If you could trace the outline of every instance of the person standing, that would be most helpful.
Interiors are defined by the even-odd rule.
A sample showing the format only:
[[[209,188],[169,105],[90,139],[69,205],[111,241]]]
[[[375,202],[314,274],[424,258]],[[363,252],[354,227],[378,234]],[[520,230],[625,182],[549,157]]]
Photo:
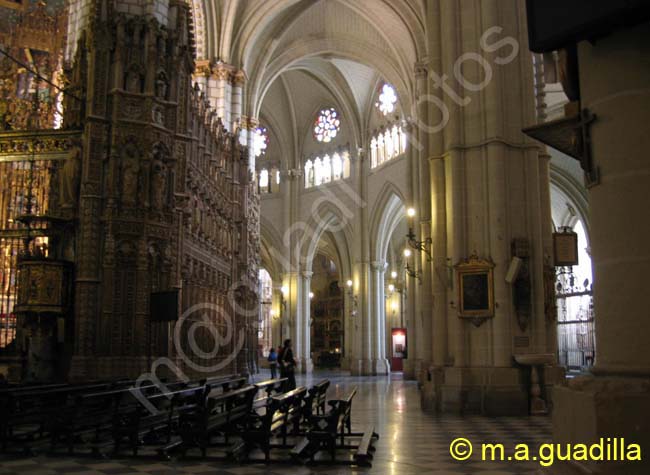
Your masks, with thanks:
[[[277,377],[278,356],[275,350],[275,348],[271,348],[267,359],[269,363],[269,365],[271,372],[271,379],[276,379]]]
[[[296,362],[293,355],[292,344],[291,340],[287,338],[284,342],[283,347],[278,357],[278,361],[280,368],[280,374],[282,378],[286,378],[287,380],[285,384],[285,391],[289,391],[296,388],[295,371]]]

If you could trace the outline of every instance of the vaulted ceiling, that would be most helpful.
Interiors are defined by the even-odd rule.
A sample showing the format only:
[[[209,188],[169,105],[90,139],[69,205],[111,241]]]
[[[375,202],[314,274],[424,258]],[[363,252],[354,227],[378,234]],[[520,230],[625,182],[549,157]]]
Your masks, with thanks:
[[[326,106],[334,106],[342,114],[342,131],[337,140],[337,145],[363,146],[368,130],[372,130],[378,90],[384,82],[392,83],[398,94],[402,117],[408,116],[414,91],[414,67],[425,55],[424,0],[193,0],[197,48],[200,59],[221,60],[245,71],[247,78],[244,109],[247,115],[260,118],[278,142],[269,151],[271,156],[292,161],[311,152],[310,130],[318,110]]]

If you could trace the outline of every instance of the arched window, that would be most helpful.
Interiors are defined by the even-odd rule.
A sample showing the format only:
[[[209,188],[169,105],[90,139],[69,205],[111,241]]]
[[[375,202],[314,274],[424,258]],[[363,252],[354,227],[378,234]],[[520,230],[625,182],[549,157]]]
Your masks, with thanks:
[[[321,184],[322,184],[322,178],[323,174],[322,167],[322,163],[320,158],[316,158],[314,161],[314,173],[315,177],[314,184],[317,186]]]
[[[379,109],[381,113],[385,116],[395,111],[397,100],[397,95],[394,88],[390,84],[386,83],[382,86],[378,99],[375,105]]]
[[[260,126],[255,129],[253,144],[255,155],[256,158],[266,153],[267,148],[269,143],[269,137],[268,132],[266,128]]]
[[[260,192],[264,193],[268,192],[269,184],[269,175],[268,170],[264,169],[260,170],[259,183]]]
[[[331,160],[329,155],[325,155],[322,162],[322,178],[321,182],[323,183],[327,183],[331,181],[332,179],[332,167]]]
[[[387,129],[384,135],[385,151],[385,160],[388,160],[394,157],[395,153],[394,154],[395,150],[393,138],[390,129]]]
[[[315,121],[314,128],[314,138],[319,142],[328,143],[337,136],[340,129],[340,121],[338,112],[333,108],[328,108],[320,111],[320,112]]]
[[[305,189],[350,177],[350,158],[348,150],[340,150],[330,154],[306,160],[304,165],[305,183]]]
[[[398,131],[400,148],[399,147],[400,153],[400,154],[404,154],[406,152],[407,140],[407,135],[402,128],[403,127],[399,127]]]
[[[340,153],[335,153],[332,158],[332,166],[333,180],[338,180],[342,178],[343,174],[343,162]]]
[[[268,356],[269,349],[274,346],[272,339],[272,295],[273,283],[269,273],[265,268],[260,268],[258,275],[260,302],[258,328],[258,350],[264,357]]]
[[[406,147],[407,137],[401,125],[396,124],[388,125],[384,130],[383,126],[378,133],[372,138],[370,143],[371,157],[371,168],[375,168],[381,165],[385,162],[400,156],[406,152]]]
[[[304,167],[305,171],[305,187],[308,188],[313,187],[315,184],[315,176],[314,171],[313,164],[311,160],[307,160]]]

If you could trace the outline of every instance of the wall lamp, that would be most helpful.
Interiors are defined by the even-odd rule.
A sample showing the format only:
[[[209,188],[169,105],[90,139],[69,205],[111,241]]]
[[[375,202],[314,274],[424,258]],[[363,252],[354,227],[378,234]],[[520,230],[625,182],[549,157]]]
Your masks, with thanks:
[[[409,262],[412,255],[412,251],[407,247],[404,251],[405,265],[405,271],[408,276],[418,279],[420,285],[422,284],[421,273],[410,267],[410,263]]]
[[[352,303],[352,306],[350,314],[351,317],[355,317],[357,315],[358,299],[356,295],[354,295],[353,286],[353,281],[349,279],[348,279],[346,283],[346,292],[350,299]]]
[[[424,240],[420,241],[416,239],[413,225],[416,212],[414,208],[408,208],[407,213],[409,228],[407,236],[407,240],[410,247],[419,252],[423,252],[427,254],[428,261],[432,261],[432,257],[430,249],[432,244],[432,238],[428,237]]]

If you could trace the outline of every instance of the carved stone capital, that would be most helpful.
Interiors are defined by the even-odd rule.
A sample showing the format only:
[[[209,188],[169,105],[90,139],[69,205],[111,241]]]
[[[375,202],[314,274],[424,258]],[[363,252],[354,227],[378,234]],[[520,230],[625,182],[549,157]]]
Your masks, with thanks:
[[[232,74],[231,79],[232,85],[236,87],[243,87],[246,81],[246,75],[244,71],[242,70],[238,70]]]

